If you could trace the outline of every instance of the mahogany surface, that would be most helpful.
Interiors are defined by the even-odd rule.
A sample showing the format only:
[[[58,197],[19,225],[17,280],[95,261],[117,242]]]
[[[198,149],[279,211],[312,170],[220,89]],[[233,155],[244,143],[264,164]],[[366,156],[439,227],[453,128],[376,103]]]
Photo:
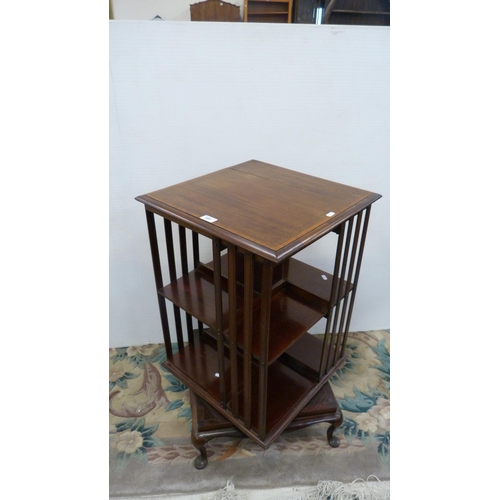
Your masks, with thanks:
[[[192,429],[191,436],[193,445],[200,451],[200,456],[195,459],[195,468],[202,469],[207,465],[208,459],[205,445],[212,439],[219,437],[245,437],[244,433],[234,426],[218,411],[201,398],[191,391],[190,396],[192,411]],[[327,440],[332,447],[338,447],[340,443],[337,437],[333,436],[334,430],[340,426],[343,420],[342,413],[331,388],[329,384],[325,384],[315,396],[288,426],[284,432],[288,432],[323,422],[327,422],[331,424],[327,431]]]
[[[271,297],[270,312],[270,327],[274,334],[269,340],[269,362],[275,361],[285,350],[288,346],[302,335],[326,314],[327,309],[319,304],[314,305],[306,303],[292,290],[283,289]],[[216,329],[216,319],[211,309],[207,306],[214,297],[214,289],[207,286],[208,282],[195,274],[181,280],[182,286],[170,285],[162,289],[160,293],[175,304],[181,306],[190,314],[199,319],[214,330]],[[251,350],[256,359],[260,358],[259,320],[260,310],[256,308],[253,312]],[[238,296],[238,318],[236,339],[239,345],[243,344],[244,339],[242,298]],[[226,335],[229,329],[228,294],[223,293],[223,330]]]
[[[191,225],[202,234],[216,236],[278,263],[329,232],[343,220],[379,199],[380,195],[356,188],[318,178],[254,160],[246,162],[135,198],[146,204],[156,213],[170,217],[177,222]],[[213,224],[200,218],[206,215],[217,218]],[[332,211],[336,215],[328,216]]]
[[[222,376],[219,371],[217,350],[213,340],[204,335],[192,346],[188,346],[174,354],[164,362],[163,366],[210,403],[213,407],[218,407],[228,420],[263,447],[267,448],[277,436],[291,421],[290,415],[295,416],[306,402],[303,397],[311,396],[319,389],[314,382],[303,376],[282,363],[274,363],[269,366],[268,384],[266,389],[267,399],[265,437],[260,437],[257,431],[259,420],[259,405],[255,404],[251,405],[251,428],[245,428],[242,422],[229,413],[224,412],[220,405],[221,398],[219,380]],[[260,382],[257,366],[253,363],[251,377],[251,394],[258,395]],[[243,381],[242,372],[242,363],[237,363],[239,373],[238,380],[239,405],[244,406],[243,393],[240,389]],[[228,362],[224,374],[226,392],[230,394],[232,382]],[[230,409],[233,403],[230,399],[228,405]]]
[[[312,409],[326,389],[329,378],[346,359],[346,341],[353,309],[371,207],[380,195],[261,162],[253,160],[137,197],[145,206],[159,308],[167,357],[164,366],[189,387],[192,393],[218,411],[227,424],[266,448],[284,431],[301,422],[308,426],[315,421]],[[292,257],[302,249],[328,234],[331,239],[333,264],[327,273]],[[200,259],[199,235],[211,239],[211,259],[205,263]],[[322,340],[308,333],[309,328],[326,317],[325,335]],[[158,215],[162,218],[166,252],[161,247],[155,219]],[[172,345],[171,315],[174,319],[178,351]],[[193,443],[200,451],[203,460],[203,438],[193,437]],[[336,406],[328,394],[324,403],[332,406],[326,413],[330,418]],[[331,427],[327,437],[334,441]],[[167,269],[170,280],[163,279]],[[193,321],[198,321],[196,332]]]

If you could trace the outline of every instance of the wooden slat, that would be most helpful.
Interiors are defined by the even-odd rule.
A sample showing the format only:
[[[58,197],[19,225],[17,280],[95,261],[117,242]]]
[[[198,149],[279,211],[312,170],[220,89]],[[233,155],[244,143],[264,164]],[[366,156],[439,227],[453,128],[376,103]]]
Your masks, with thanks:
[[[187,247],[186,232],[186,228],[180,225],[179,226],[179,242],[181,257],[181,261],[182,275],[187,276],[189,272],[188,266]],[[186,312],[185,314],[187,330],[188,334],[188,340],[191,344],[194,339],[193,324],[192,316]]]
[[[193,259],[195,269],[199,266],[200,262],[199,238],[199,234],[193,230],[192,232],[191,230],[192,236]],[[203,329],[203,324],[199,319],[198,321],[198,333],[200,336]]]
[[[337,362],[340,357],[344,354],[348,330],[346,322],[347,318],[347,312],[349,308],[349,304],[352,303],[352,294],[348,294],[344,299],[342,307],[342,311],[337,339],[337,343],[340,349],[336,348],[336,354],[330,367]],[[358,248],[361,224],[361,218],[359,213],[354,217],[356,227],[350,251],[350,259],[347,280],[349,283],[353,278],[353,274],[358,253]]]
[[[160,257],[159,255],[157,235],[155,223],[154,214],[146,209],[146,214],[148,231],[154,271],[155,283],[157,291],[163,286]],[[165,300],[161,295],[157,294],[161,322],[167,358],[171,357],[173,352],[172,347]]]
[[[371,210],[371,205],[364,210],[364,218],[363,227],[357,261],[355,275],[353,282],[354,286],[352,291],[350,295],[350,303],[346,326],[346,332],[348,332],[352,315],[353,307],[355,299],[357,288],[363,253],[366,240],[366,236],[368,227],[370,214]],[[345,341],[342,347],[341,356],[343,356],[345,352]]]
[[[164,218],[164,225],[166,242],[167,254],[170,282],[174,282],[177,278],[175,253],[173,239],[172,224],[170,220]],[[174,304],[174,317],[176,328],[176,332],[178,348],[182,349],[184,344],[180,311],[179,307]]]
[[[342,250],[344,244],[345,226],[345,222],[341,226],[337,242],[336,254],[330,296],[329,308],[327,318],[327,323],[325,329],[325,334],[322,351],[319,372],[320,378],[324,375],[327,369],[327,364],[328,354],[331,349],[332,339],[331,328],[333,312],[335,305],[338,301],[341,281],[340,278],[340,268],[341,264]]]
[[[243,353],[243,365],[244,387],[243,391],[244,397],[244,422],[246,427],[250,429],[251,423],[251,403],[252,399],[251,382],[251,367],[252,363],[251,359],[252,341],[253,297],[253,255],[249,252],[245,250],[244,257],[244,330]]]
[[[272,285],[272,266],[269,261],[265,261],[263,265],[261,301],[260,339],[260,353],[259,376],[258,417],[258,433],[261,439],[265,439],[266,431],[267,400],[268,366],[269,333],[271,306],[270,308]]]
[[[222,319],[222,300],[221,277],[221,270],[220,253],[221,243],[218,238],[214,238],[212,242],[214,269],[215,304],[216,318],[216,326],[217,348],[218,355],[220,403],[225,410],[227,406],[225,375],[224,345]]]
[[[327,362],[327,369],[331,368],[332,364],[338,359],[339,355],[340,338],[341,336],[340,328],[337,328],[337,324],[339,319],[341,300],[336,300],[334,319],[332,325],[332,339],[336,338],[335,348],[332,355],[332,345],[330,345]],[[339,279],[344,280],[346,276],[349,252],[351,245],[352,232],[354,221],[354,217],[347,221],[348,229],[342,255],[342,267]],[[343,302],[345,307],[346,302],[346,298]]]
[[[238,398],[238,381],[237,338],[237,320],[236,316],[237,312],[236,263],[236,249],[234,245],[228,245],[228,252],[229,259],[228,264],[228,269],[229,273],[228,280],[229,308],[229,332],[230,354],[230,367],[231,389],[231,410],[236,417],[239,417]]]

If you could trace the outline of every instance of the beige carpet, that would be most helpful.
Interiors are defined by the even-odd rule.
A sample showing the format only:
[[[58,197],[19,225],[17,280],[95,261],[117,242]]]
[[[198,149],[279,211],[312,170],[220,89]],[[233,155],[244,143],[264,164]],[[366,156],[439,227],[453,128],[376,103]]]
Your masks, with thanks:
[[[218,490],[231,481],[236,491],[263,488],[314,487],[321,481],[335,481],[347,483],[373,475],[383,481],[389,480],[390,420],[389,366],[390,338],[388,330],[350,333],[348,361],[330,382],[344,415],[344,424],[334,433],[342,440],[339,448],[331,448],[326,441],[327,424],[320,424],[280,436],[266,451],[249,439],[220,438],[210,441],[207,446],[209,462],[204,470],[196,470],[192,464],[198,453],[190,442],[191,414],[188,389],[160,366],[166,355],[163,346],[159,344],[110,349],[110,497],[130,497],[181,494],[199,494]]]

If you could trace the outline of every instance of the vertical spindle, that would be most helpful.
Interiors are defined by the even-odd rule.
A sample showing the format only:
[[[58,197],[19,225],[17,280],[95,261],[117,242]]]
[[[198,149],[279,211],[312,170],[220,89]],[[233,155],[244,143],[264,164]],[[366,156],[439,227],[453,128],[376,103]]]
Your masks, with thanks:
[[[196,269],[198,266],[200,262],[199,238],[199,234],[197,232],[193,231],[192,231],[192,240],[193,256],[194,268]],[[203,324],[199,319],[198,322],[198,335],[202,335],[201,334],[203,330]]]
[[[181,257],[181,267],[183,276],[187,276],[189,272],[188,265],[187,251],[186,230],[184,226],[179,225],[179,242]],[[185,314],[187,330],[188,334],[188,340],[190,344],[194,344],[194,337],[192,316],[186,312]]]
[[[212,243],[213,255],[214,277],[215,306],[216,310],[216,333],[218,357],[219,380],[220,402],[222,407],[226,409],[227,405],[225,375],[224,345],[223,332],[222,290],[221,287],[221,257],[220,253],[221,249],[221,243],[219,238],[213,238]]]
[[[154,213],[146,209],[146,214],[148,231],[154,271],[155,283],[157,292],[163,287],[163,283],[160,259]],[[158,292],[157,294],[158,304],[159,306],[162,329],[167,359],[171,357],[173,353],[169,326],[165,299]]]
[[[268,363],[269,339],[272,286],[272,266],[269,261],[264,260],[262,272],[261,312],[260,326],[259,377],[259,387],[258,428],[258,434],[261,439],[265,439],[267,418],[267,396],[268,374]]]
[[[346,332],[350,331],[349,330],[350,324],[357,287],[361,265],[365,244],[369,220],[371,209],[371,205],[365,209],[364,214],[364,218],[363,227],[360,244],[356,265],[355,276],[353,282],[353,288],[351,294],[348,316],[347,315]],[[343,357],[345,349],[345,341],[344,343],[341,354]]]
[[[319,372],[319,378],[321,379],[327,371],[327,358],[330,351],[333,335],[331,332],[331,328],[333,313],[338,296],[340,292],[341,285],[340,274],[341,260],[344,241],[345,229],[345,223],[341,224],[337,244],[335,261],[333,273],[333,277],[330,295],[329,305],[325,330],[325,334],[322,349]]]
[[[236,319],[237,307],[236,258],[236,247],[230,243],[228,246],[228,284],[229,306],[229,325],[230,359],[231,400],[231,410],[236,417],[239,417],[238,386],[238,370],[237,347],[237,317]]]
[[[251,428],[251,387],[252,347],[253,297],[253,255],[249,252],[245,250],[244,257],[244,336],[243,357],[244,411],[244,423],[247,428]]]
[[[170,282],[176,281],[177,277],[176,266],[176,262],[173,239],[172,228],[172,224],[170,220],[164,219],[165,236],[166,240],[167,256],[169,270]],[[184,344],[180,311],[180,307],[173,305],[175,325],[176,325],[176,332],[178,347],[179,350],[183,349]]]
[[[350,250],[351,246],[352,230],[354,222],[354,218],[350,218],[347,222],[348,226],[348,233],[346,239],[342,256],[342,267],[340,279],[343,284],[341,288],[343,290],[343,294],[339,294],[337,299],[333,324],[333,332],[335,332],[336,339],[335,348],[332,352],[332,344],[329,349],[327,364],[329,370],[333,365],[339,358],[340,353],[339,349],[341,339],[340,326],[337,330],[337,324],[341,311],[341,302],[344,301],[343,304],[345,306],[347,298],[349,283],[346,282],[346,273]]]

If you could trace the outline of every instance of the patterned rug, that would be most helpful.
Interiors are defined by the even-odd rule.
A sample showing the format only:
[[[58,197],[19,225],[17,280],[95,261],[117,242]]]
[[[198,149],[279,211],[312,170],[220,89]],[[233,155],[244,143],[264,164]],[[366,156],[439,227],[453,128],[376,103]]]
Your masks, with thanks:
[[[389,331],[378,330],[351,333],[348,342],[348,361],[329,381],[343,413],[343,424],[334,432],[341,440],[340,448],[332,448],[326,441],[327,424],[320,424],[282,435],[265,451],[250,439],[218,438],[207,443],[208,465],[204,470],[195,470],[193,463],[198,453],[189,440],[192,420],[188,388],[160,365],[166,359],[163,344],[156,344],[110,349],[109,411],[110,427],[110,496],[145,495],[200,492],[216,490],[231,480],[239,488],[251,488],[315,485],[322,480],[349,481],[374,475],[381,480],[389,480],[390,436],[390,394],[389,390],[390,340]]]

